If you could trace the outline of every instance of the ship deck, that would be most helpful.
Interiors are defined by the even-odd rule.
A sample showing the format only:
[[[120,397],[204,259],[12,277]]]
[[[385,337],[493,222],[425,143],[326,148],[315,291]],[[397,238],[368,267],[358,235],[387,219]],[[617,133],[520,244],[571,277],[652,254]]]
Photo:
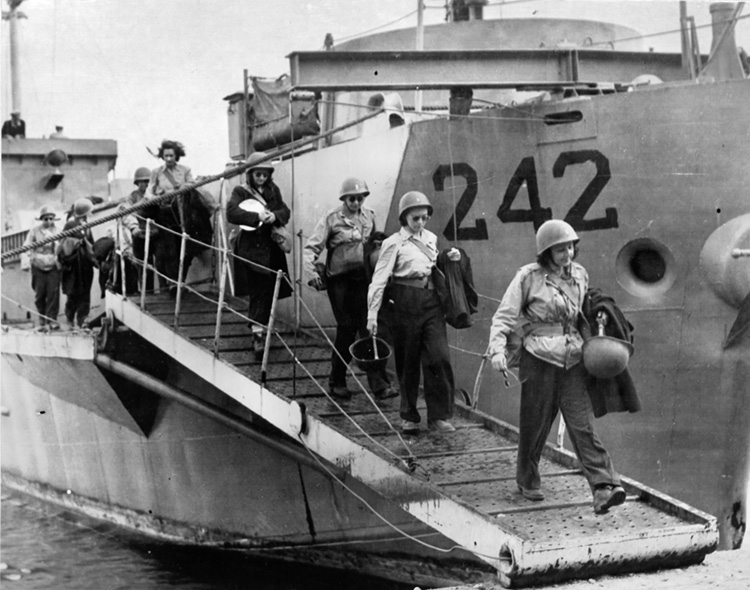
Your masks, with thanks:
[[[548,443],[541,464],[545,500],[532,503],[521,496],[515,483],[516,428],[456,401],[453,423],[457,430],[446,435],[424,429],[417,435],[406,436],[399,432],[398,398],[376,402],[362,390],[349,401],[333,401],[325,394],[331,353],[324,339],[305,331],[278,326],[270,347],[264,385],[261,364],[253,357],[251,335],[245,320],[227,310],[222,315],[219,345],[215,355],[216,306],[193,296],[180,302],[179,327],[174,328],[175,302],[163,295],[150,295],[142,311],[136,298],[130,300],[108,293],[107,302],[117,320],[159,345],[175,358],[231,396],[239,383],[247,383],[251,392],[238,400],[295,439],[301,439],[309,450],[354,476],[438,531],[472,551],[497,569],[500,583],[508,587],[616,572],[637,571],[699,563],[719,542],[715,518],[627,478],[622,478],[628,500],[605,515],[594,514],[589,486],[573,454]],[[305,428],[297,432],[291,415],[303,404]],[[245,303],[235,299],[231,304],[243,311]],[[355,369],[359,381],[365,384],[364,373]],[[252,383],[260,399],[253,403]]]

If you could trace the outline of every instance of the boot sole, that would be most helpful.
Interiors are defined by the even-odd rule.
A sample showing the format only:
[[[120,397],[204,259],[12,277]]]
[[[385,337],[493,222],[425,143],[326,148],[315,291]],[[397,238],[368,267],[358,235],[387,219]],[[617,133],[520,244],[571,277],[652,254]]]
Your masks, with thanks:
[[[528,490],[523,488],[519,486],[519,491],[523,497],[531,501],[544,501],[544,495],[541,491],[533,490]]]
[[[610,508],[620,505],[624,504],[626,497],[626,493],[622,490],[618,490],[612,493],[612,494],[603,505],[594,510],[596,514],[606,514]]]

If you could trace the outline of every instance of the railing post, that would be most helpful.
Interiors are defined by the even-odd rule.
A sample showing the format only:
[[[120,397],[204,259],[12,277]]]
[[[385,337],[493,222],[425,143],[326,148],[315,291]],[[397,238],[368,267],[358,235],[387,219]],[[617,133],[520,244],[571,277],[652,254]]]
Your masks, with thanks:
[[[226,249],[228,255],[230,246],[229,241],[226,234],[225,227],[225,219],[223,213],[223,209],[219,209],[219,213],[220,219],[219,224],[221,240],[221,244],[220,247]],[[230,292],[233,296],[234,292],[234,287],[233,276],[230,268],[228,266],[227,271],[227,276],[229,283]]]
[[[269,319],[269,323],[267,328],[266,339],[261,367],[261,383],[264,388],[266,384],[266,373],[271,342],[276,310],[280,288],[281,281],[283,277],[283,271],[278,269],[274,290],[270,315]]]
[[[304,278],[304,258],[303,253],[304,251],[303,234],[302,230],[298,230],[297,235],[299,242],[299,246],[297,250],[298,265],[297,272],[297,279],[296,283],[298,287],[295,291],[295,325],[296,329],[299,329],[301,324],[301,308],[302,286]]]
[[[122,223],[122,218],[118,218],[117,223],[117,238],[118,246],[116,250],[119,254],[120,278],[121,294],[125,300],[127,298],[125,274],[125,258],[123,244],[124,246],[124,229]]]
[[[175,310],[174,327],[175,329],[179,327],[179,317],[180,311],[183,281],[182,280],[187,238],[187,234],[183,231],[182,235],[180,252],[178,276],[177,279],[177,288],[175,306]]]
[[[228,251],[224,248],[220,250],[221,254],[221,264],[220,287],[217,311],[217,315],[215,328],[214,347],[214,356],[218,359],[219,353],[221,331],[221,322],[225,296],[228,262]]]
[[[145,303],[147,279],[149,267],[148,263],[150,256],[150,248],[151,226],[152,220],[147,217],[145,231],[146,231],[145,238],[143,265],[140,299],[140,306],[141,310],[145,310]],[[154,275],[154,281],[156,281],[156,277]]]
[[[564,444],[564,439],[566,428],[566,424],[564,418],[560,414],[560,420],[557,434],[556,441],[558,448],[563,448]]]

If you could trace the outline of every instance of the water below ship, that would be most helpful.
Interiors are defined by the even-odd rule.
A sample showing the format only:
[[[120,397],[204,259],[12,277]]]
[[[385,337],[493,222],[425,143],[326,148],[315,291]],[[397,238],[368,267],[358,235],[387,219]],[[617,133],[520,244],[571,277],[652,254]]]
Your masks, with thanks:
[[[99,522],[82,520],[80,516],[3,488],[0,540],[2,548],[0,586],[5,590],[160,590],[171,587],[187,590],[321,590],[349,588],[360,590],[410,590],[414,587],[374,578],[271,561],[257,557],[156,543],[144,537],[137,537]]]

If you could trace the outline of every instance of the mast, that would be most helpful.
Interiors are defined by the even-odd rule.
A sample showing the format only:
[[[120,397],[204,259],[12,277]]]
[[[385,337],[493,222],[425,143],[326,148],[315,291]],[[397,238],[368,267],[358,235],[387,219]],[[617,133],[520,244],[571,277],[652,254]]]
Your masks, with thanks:
[[[11,86],[11,111],[21,110],[20,82],[19,77],[19,62],[17,22],[18,18],[26,18],[26,15],[22,12],[16,10],[24,0],[7,0],[10,10],[3,12],[2,18],[9,21],[9,42],[10,64]]]
[[[416,50],[420,51],[424,50],[424,5],[423,0],[417,0],[417,17],[416,40]],[[414,108],[417,113],[422,110],[422,91],[418,89],[415,92]]]

